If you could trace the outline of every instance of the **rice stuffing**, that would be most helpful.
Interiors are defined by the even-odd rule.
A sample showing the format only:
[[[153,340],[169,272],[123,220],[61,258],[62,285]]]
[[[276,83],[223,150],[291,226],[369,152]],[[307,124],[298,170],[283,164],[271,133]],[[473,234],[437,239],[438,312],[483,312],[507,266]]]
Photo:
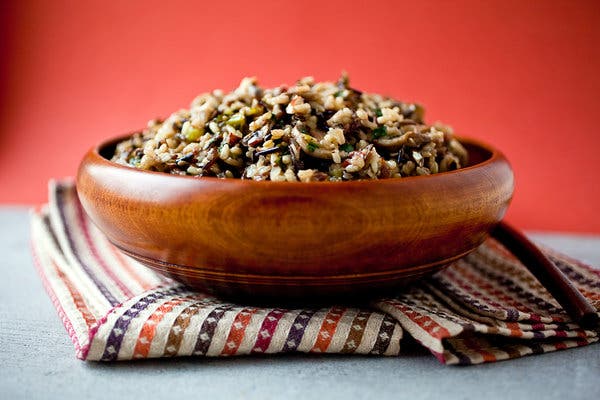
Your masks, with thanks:
[[[347,76],[343,75],[337,82],[316,82],[310,77],[300,79],[293,87],[281,86],[270,89],[262,89],[255,78],[244,78],[234,91],[227,93],[218,90],[200,95],[193,100],[189,108],[177,111],[164,120],[151,120],[146,129],[117,144],[112,161],[140,169],[184,175],[279,181],[337,181],[392,178],[433,174],[457,169],[467,165],[467,152],[454,136],[450,128],[441,124],[428,125],[423,122],[424,110],[420,105],[398,101],[381,95],[364,93],[351,87]]]

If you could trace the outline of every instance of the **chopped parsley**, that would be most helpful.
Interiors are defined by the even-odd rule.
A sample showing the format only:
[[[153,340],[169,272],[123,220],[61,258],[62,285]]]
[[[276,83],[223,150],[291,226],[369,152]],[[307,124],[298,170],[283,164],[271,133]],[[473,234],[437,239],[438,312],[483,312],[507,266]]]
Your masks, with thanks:
[[[379,126],[373,130],[372,133],[374,139],[377,139],[383,137],[387,135],[387,127],[385,126]]]
[[[334,97],[338,97],[343,96],[344,91],[342,90],[337,91],[334,95]]]
[[[382,116],[382,112],[380,108],[377,108],[375,111],[377,117],[381,117]]]
[[[339,146],[339,149],[343,151],[348,152],[348,153],[354,150],[353,146],[349,143],[344,143],[343,145]]]
[[[307,143],[307,147],[310,152],[314,152],[320,146],[317,143],[310,141]]]

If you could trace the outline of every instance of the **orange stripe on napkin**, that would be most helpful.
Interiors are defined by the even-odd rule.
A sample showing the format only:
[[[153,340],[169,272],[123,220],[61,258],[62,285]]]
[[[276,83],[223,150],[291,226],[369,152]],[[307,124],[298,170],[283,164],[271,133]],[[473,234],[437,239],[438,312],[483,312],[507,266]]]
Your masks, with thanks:
[[[71,297],[77,309],[81,314],[88,328],[92,327],[96,323],[96,319],[90,311],[87,305],[80,292],[76,290],[76,289],[71,282],[66,276],[59,268],[56,263],[52,260],[52,264],[56,271],[57,276],[59,277],[64,284],[68,290]]]
[[[148,357],[152,341],[155,335],[157,325],[164,317],[168,313],[177,305],[183,302],[183,298],[176,299],[166,302],[160,306],[148,317],[141,330],[136,343],[133,356],[135,358],[144,358]]]
[[[336,308],[334,307],[328,312],[323,321],[319,331],[317,335],[316,342],[310,352],[325,352],[329,346],[337,328],[339,322],[342,316],[346,309],[344,308]]]
[[[241,343],[244,338],[246,329],[250,322],[253,314],[258,310],[256,309],[244,309],[238,313],[235,318],[230,329],[230,331],[224,347],[220,355],[234,355],[237,351]]]

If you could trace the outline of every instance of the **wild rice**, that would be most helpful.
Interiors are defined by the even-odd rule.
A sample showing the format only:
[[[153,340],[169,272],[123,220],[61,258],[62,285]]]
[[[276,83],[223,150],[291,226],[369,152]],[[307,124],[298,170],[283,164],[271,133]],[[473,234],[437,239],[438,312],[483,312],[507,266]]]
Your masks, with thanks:
[[[186,175],[280,181],[334,181],[364,179],[377,179],[437,173],[461,168],[467,164],[467,151],[453,136],[452,130],[448,126],[424,124],[423,108],[416,104],[402,102],[376,94],[363,93],[350,87],[346,76],[342,76],[338,82],[316,82],[310,77],[300,79],[293,87],[282,86],[270,89],[260,89],[255,78],[244,78],[238,88],[226,94],[219,90],[203,94],[192,101],[190,108],[177,111],[163,121],[153,120],[149,122],[147,128],[117,145],[112,161],[137,168]]]

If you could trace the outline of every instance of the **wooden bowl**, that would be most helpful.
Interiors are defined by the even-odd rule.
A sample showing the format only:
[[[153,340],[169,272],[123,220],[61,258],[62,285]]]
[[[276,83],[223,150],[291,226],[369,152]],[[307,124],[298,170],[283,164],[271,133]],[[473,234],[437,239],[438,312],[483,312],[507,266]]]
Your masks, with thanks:
[[[484,241],[493,227],[502,219],[513,193],[513,173],[505,157],[492,147],[470,139],[459,139],[470,153],[471,165],[460,170],[427,176],[367,181],[298,183],[186,177],[135,169],[108,161],[119,138],[102,143],[88,152],[81,163],[77,178],[77,190],[84,208],[96,225],[123,252],[153,269],[194,287],[227,295],[302,298],[380,293],[436,271],[472,251]]]

